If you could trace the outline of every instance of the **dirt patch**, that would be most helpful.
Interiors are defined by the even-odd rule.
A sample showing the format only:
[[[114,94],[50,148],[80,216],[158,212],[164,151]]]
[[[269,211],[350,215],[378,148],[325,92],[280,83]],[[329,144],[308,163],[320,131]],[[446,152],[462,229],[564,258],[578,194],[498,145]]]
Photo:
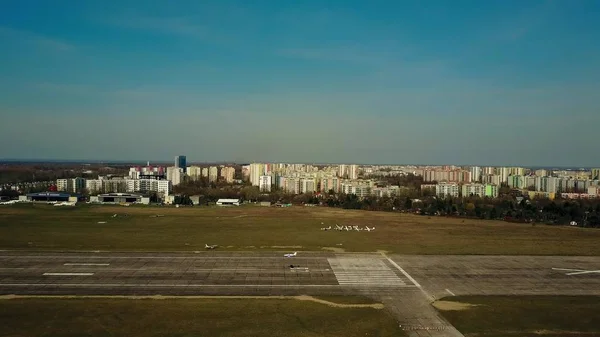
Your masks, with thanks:
[[[305,295],[297,296],[165,296],[161,295],[141,296],[122,296],[118,295],[112,296],[97,296],[75,295],[0,295],[0,300],[11,300],[32,298],[55,299],[110,299],[153,300],[182,299],[277,299],[282,300],[293,299],[303,301],[309,301],[326,305],[337,308],[364,308],[383,309],[384,305],[380,303],[370,304],[344,304],[332,302]]]
[[[292,297],[297,300],[308,301],[312,301],[318,303],[324,304],[332,307],[341,308],[364,308],[383,309],[384,305],[380,303],[370,304],[344,304],[336,303],[320,299],[315,298],[311,296],[302,295]]]
[[[327,251],[331,251],[337,253],[341,253],[345,252],[345,250],[344,248],[334,247],[323,247],[320,249]]]
[[[466,310],[479,305],[474,305],[472,304],[459,302],[445,301],[437,301],[433,303],[433,306],[439,310],[444,311],[459,311]]]

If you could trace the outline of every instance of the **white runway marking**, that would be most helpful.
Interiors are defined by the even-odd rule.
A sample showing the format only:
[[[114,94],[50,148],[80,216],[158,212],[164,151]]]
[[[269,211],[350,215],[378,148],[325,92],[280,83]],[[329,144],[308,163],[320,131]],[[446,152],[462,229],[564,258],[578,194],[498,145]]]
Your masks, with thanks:
[[[421,289],[421,285],[413,278],[402,268],[386,255],[385,254],[381,254],[395,267],[404,275],[416,286]]]
[[[455,294],[448,289],[445,289],[447,293],[448,291],[448,293],[453,296],[457,296]]]
[[[267,256],[257,256],[251,257],[245,256],[232,256],[228,257],[218,256],[148,256],[95,256],[91,255],[81,256],[62,256],[58,255],[32,256],[12,256],[0,256],[0,258],[21,259],[30,259],[35,260],[36,258],[43,259],[50,259],[54,258],[61,259],[79,259],[77,258],[86,259],[122,259],[153,260],[155,259],[160,260],[176,260],[187,259],[200,260],[204,259],[209,260],[231,259],[236,260],[263,260],[268,259],[291,260],[283,257]],[[302,260],[303,258],[314,259],[323,259],[323,256],[301,256],[303,257],[296,256],[294,260]]]
[[[111,264],[107,263],[65,263],[62,265],[67,266],[108,266]]]
[[[394,286],[401,287],[407,285],[379,258],[363,258],[341,257],[329,258],[328,260],[337,280],[340,285],[359,286],[369,286],[373,287],[382,286]]]
[[[45,276],[91,276],[95,274],[93,273],[68,273],[52,272],[48,272],[43,274]]]
[[[578,269],[560,268],[552,268],[553,270],[562,271],[568,271],[569,273],[564,274],[570,276],[572,275],[576,275],[587,274],[597,273],[600,274],[600,270],[588,270]]]
[[[145,288],[182,287],[222,287],[226,288],[231,287],[272,287],[276,288],[287,287],[297,288],[310,287],[339,287],[340,285],[334,285],[330,284],[322,285],[306,284],[302,285],[298,284],[286,285],[269,285],[263,284],[259,285],[249,284],[228,285],[210,284],[98,284],[92,283],[88,284],[84,283],[64,284],[54,283],[24,283],[4,284],[0,283],[0,287],[50,287],[54,286],[57,287],[98,287],[138,287]]]

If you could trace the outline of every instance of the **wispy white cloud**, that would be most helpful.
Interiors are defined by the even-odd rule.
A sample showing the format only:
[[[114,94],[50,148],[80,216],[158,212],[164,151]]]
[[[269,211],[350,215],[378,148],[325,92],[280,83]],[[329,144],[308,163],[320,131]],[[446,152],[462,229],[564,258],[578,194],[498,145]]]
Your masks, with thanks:
[[[66,42],[59,39],[24,30],[15,29],[10,27],[0,26],[0,37],[11,40],[15,40],[19,42],[22,42],[33,45],[37,47],[49,50],[63,52],[69,51],[75,49],[74,45]]]

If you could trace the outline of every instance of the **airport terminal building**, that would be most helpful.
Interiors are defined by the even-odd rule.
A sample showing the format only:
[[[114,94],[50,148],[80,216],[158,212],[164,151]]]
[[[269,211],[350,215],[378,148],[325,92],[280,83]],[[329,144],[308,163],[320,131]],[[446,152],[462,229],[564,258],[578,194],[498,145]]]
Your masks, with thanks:
[[[141,204],[149,204],[151,199],[140,194],[126,193],[108,193],[106,194],[102,194],[95,196],[90,196],[90,202],[94,203],[111,204],[130,204],[134,203]]]
[[[78,202],[85,201],[85,199],[82,195],[57,192],[42,192],[38,193],[32,193],[20,196],[19,201],[38,202]]]

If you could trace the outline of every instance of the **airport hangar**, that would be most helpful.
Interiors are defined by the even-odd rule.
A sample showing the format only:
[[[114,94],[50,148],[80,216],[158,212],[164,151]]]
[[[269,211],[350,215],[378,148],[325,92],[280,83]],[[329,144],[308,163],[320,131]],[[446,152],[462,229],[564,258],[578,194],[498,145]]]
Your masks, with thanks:
[[[96,196],[90,196],[90,203],[117,204],[132,204],[130,203],[146,204],[146,205],[150,203],[150,198],[140,194],[126,193],[108,193],[104,194],[100,194]]]
[[[30,193],[19,197],[19,201],[40,202],[76,202],[85,201],[85,199],[82,195],[56,192],[41,192],[37,193]]]

